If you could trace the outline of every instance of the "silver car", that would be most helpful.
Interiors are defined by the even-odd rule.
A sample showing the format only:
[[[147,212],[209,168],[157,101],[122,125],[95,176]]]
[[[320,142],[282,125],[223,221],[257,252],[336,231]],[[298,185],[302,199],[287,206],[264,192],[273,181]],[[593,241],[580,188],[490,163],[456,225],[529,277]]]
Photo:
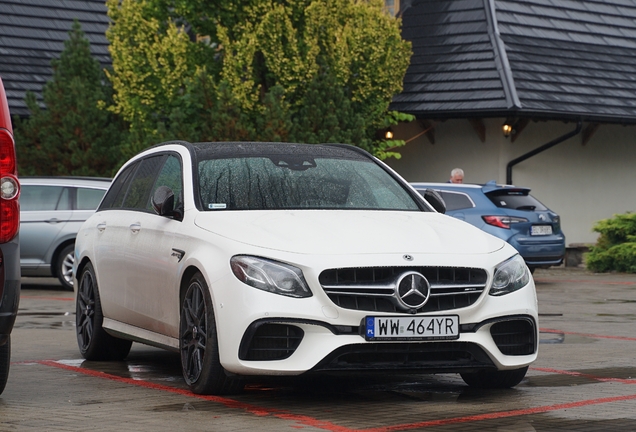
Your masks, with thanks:
[[[72,290],[73,282],[74,243],[78,231],[84,221],[93,214],[111,183],[111,179],[82,177],[21,177],[20,214],[20,260],[22,276],[41,277],[57,277],[66,289]]]

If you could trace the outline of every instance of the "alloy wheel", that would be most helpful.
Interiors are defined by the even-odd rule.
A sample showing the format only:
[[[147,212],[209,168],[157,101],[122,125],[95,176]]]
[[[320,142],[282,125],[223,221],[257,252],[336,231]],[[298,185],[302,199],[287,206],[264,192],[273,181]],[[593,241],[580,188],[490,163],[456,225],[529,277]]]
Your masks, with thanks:
[[[62,278],[66,281],[69,286],[73,287],[73,267],[75,259],[74,258],[74,252],[71,252],[64,257],[60,269],[62,273]]]
[[[77,299],[76,322],[79,345],[82,350],[87,350],[92,340],[94,330],[95,308],[95,285],[92,273],[86,270],[83,274],[79,284]]]
[[[183,302],[180,334],[181,336],[181,348],[182,364],[184,368],[184,374],[185,378],[189,384],[197,381],[202,373],[208,332],[207,309],[201,285],[197,282],[193,282],[188,289]]]

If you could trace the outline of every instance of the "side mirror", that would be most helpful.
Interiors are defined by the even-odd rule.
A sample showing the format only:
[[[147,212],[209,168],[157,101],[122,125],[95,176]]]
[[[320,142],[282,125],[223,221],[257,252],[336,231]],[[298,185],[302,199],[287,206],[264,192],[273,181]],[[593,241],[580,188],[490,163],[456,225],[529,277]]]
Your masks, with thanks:
[[[439,213],[445,214],[446,210],[446,205],[444,200],[438,192],[432,189],[426,189],[423,194],[423,196],[428,203]]]
[[[169,187],[165,186],[159,186],[155,191],[152,197],[151,202],[154,210],[158,215],[163,216],[171,216],[174,211],[174,193]]]

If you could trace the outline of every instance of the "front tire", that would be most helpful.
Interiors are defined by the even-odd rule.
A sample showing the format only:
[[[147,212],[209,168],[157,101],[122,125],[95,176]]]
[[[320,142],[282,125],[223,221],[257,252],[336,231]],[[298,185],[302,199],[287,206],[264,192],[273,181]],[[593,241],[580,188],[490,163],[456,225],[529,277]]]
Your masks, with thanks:
[[[58,279],[65,290],[73,291],[73,265],[75,260],[74,253],[74,245],[71,244],[64,247],[60,252],[57,258],[55,271]]]
[[[515,386],[521,382],[527,373],[528,368],[527,366],[520,369],[496,371],[489,370],[470,373],[462,373],[461,376],[465,383],[472,387],[483,389],[493,389],[510,388]]]
[[[215,317],[209,292],[206,282],[201,274],[197,273],[191,279],[182,301],[180,325],[180,342],[181,362],[184,379],[192,392],[196,394],[230,394],[240,392],[244,384],[237,378],[228,376],[220,362]]]
[[[8,379],[10,364],[10,335],[5,344],[0,347],[0,394],[2,394],[5,388]]]
[[[84,268],[78,281],[78,288],[76,304],[76,329],[78,345],[81,354],[85,359],[98,361],[107,360],[123,360],[128,354],[131,348],[132,341],[117,338],[108,334],[103,328],[103,316],[96,278],[92,264],[88,263]]]

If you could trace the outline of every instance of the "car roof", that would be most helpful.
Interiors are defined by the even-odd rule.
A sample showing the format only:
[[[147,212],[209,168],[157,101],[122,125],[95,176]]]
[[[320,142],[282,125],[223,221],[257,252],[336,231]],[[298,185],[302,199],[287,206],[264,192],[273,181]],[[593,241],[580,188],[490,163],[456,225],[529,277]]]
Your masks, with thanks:
[[[20,183],[23,185],[39,185],[62,186],[69,186],[84,187],[106,189],[110,186],[112,179],[99,177],[84,177],[62,176],[29,176],[25,177],[20,177]]]
[[[355,159],[372,159],[371,155],[363,149],[352,145],[335,143],[311,144],[280,142],[202,142],[191,143],[184,141],[169,141],[150,147],[155,148],[168,145],[181,145],[189,149],[191,153],[195,153],[198,157],[216,159],[238,157],[275,157],[279,155],[293,156],[324,157],[329,157]]]
[[[530,188],[511,185],[498,184],[493,180],[483,184],[457,183],[444,183],[422,182],[413,182],[409,183],[416,189],[427,188],[440,189],[449,191],[454,190],[464,190],[464,191],[480,189],[484,193],[488,193],[496,191],[514,191],[526,193],[530,192]]]

